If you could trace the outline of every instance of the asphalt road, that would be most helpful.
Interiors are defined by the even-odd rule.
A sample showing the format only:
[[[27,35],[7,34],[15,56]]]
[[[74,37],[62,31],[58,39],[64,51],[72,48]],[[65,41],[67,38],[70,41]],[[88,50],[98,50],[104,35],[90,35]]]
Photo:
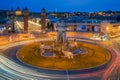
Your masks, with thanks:
[[[26,71],[26,69],[24,69],[24,68],[30,69],[28,70],[33,70],[29,72],[31,73],[27,72],[25,73],[27,74],[23,74],[21,75],[27,77],[31,77],[31,80],[33,77],[33,80],[35,79],[40,80],[46,79],[49,80],[49,79],[52,80],[102,80],[100,74],[98,74],[99,72],[97,74],[96,70],[97,72],[97,69],[94,69],[94,71],[89,70],[87,71],[88,70],[84,71],[85,70],[81,71],[77,70],[78,71],[69,71],[65,70],[67,71],[62,71],[50,70],[42,69],[28,65],[18,60],[16,56],[16,52],[22,47],[22,45],[18,45],[18,46],[11,47],[3,51],[4,56],[8,58],[6,59],[8,59],[17,64],[19,64],[18,67],[19,68],[18,71],[22,71],[20,70]],[[5,71],[2,71],[0,68],[0,71],[8,73],[9,76],[11,77],[16,76],[17,80],[18,79],[22,76],[17,75],[14,75]],[[23,67],[24,67],[22,70],[21,68]],[[10,64],[13,65],[15,64]],[[35,74],[32,74],[33,73]]]
[[[11,47],[4,51],[3,52],[4,56],[5,56],[12,61],[23,66],[36,71],[40,73],[43,73],[45,75],[54,76],[52,78],[53,80],[56,76],[57,79],[61,77],[62,78],[63,76],[64,80],[66,78],[67,80],[69,76],[69,80],[71,77],[72,80],[76,79],[75,80],[78,78],[80,80],[81,78],[78,74],[84,74],[78,71],[62,71],[50,70],[42,69],[35,67],[25,64],[18,60],[16,56],[16,52],[23,46],[19,45],[19,46]],[[98,79],[100,79],[100,77],[96,77],[93,76],[91,77],[84,78],[86,80],[88,80],[88,78],[92,80],[94,80],[95,77],[95,79],[95,80]],[[82,80],[83,80],[84,79],[82,78]],[[82,72],[84,72],[83,70]],[[86,71],[85,72],[86,74]]]

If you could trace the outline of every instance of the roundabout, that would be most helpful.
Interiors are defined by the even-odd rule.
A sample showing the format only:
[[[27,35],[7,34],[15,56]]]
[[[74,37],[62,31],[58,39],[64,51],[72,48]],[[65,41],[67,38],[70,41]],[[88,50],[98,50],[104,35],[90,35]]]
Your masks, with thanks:
[[[70,74],[78,74],[91,71],[91,69],[98,68],[104,65],[110,61],[111,59],[111,54],[106,50],[102,48],[98,45],[93,44],[86,42],[77,41],[76,38],[73,40],[72,41],[68,40],[66,31],[66,25],[64,21],[61,21],[61,23],[58,23],[58,25],[56,29],[56,38],[51,41],[45,41],[33,43],[26,45],[25,45],[20,49],[19,50],[16,55],[17,55],[18,60],[28,65],[38,68],[43,69],[49,71],[57,71],[58,75],[60,72],[60,75],[62,70],[64,75],[65,72],[65,75],[67,70],[69,73]],[[48,72],[47,74],[49,74]]]
[[[105,64],[109,61],[110,61],[111,57],[111,56],[108,51],[107,51],[99,46],[98,46],[94,44],[83,42],[76,42],[77,44],[77,46],[72,48],[69,52],[72,52],[73,56],[72,58],[67,57],[64,52],[66,51],[61,50],[60,46],[59,49],[57,47],[49,49],[47,49],[43,54],[39,47],[44,43],[46,45],[47,45],[47,46],[52,44],[52,41],[46,41],[44,42],[43,41],[41,45],[41,42],[31,43],[33,44],[28,44],[24,46],[20,49],[19,50],[16,55],[17,55],[17,58],[22,62],[27,64],[41,69],[56,70],[61,71],[68,70],[72,71],[88,69],[95,68]],[[74,44],[71,42],[69,42],[69,44]],[[62,47],[65,48],[63,45],[62,43]],[[66,54],[68,54],[67,52]]]
[[[69,76],[69,78],[74,80],[75,79],[80,79],[78,80],[86,79],[86,80],[91,78],[94,79],[100,79],[101,78],[97,76],[99,74],[103,74],[104,71],[103,70],[107,68],[107,66],[111,63],[112,55],[111,57],[111,52],[105,50],[99,46],[95,45],[96,44],[91,43],[84,41],[86,42],[79,42],[76,44],[80,45],[80,47],[81,49],[87,51],[83,54],[79,54],[75,55],[73,59],[69,59],[66,57],[51,57],[41,56],[39,52],[39,51],[35,53],[34,49],[35,50],[36,48],[36,51],[39,49],[41,42],[43,42],[43,40],[34,40],[32,41],[16,43],[7,48],[5,48],[3,52],[4,56],[8,57],[11,61],[7,60],[3,58],[5,61],[11,63],[6,66],[11,68],[12,68],[12,72],[14,69],[16,74],[16,71],[20,73],[16,75],[20,76],[22,75],[21,79],[28,79],[28,76],[32,79],[44,78],[41,80],[46,79],[67,79]],[[100,64],[98,64],[92,67],[83,68],[83,67],[80,68],[81,65],[87,61],[90,61],[87,58],[91,58],[95,56],[95,52],[93,55],[93,51],[95,51],[91,48],[95,47],[99,48],[95,50],[97,50],[98,54],[104,54],[101,51],[102,50],[105,51],[106,57],[107,55],[109,56],[105,58],[105,56],[101,58],[102,60],[101,59],[102,63]],[[30,62],[30,63],[21,60],[18,55],[21,50],[25,48],[27,48],[26,49],[22,51],[27,52],[26,56],[23,52],[24,56],[20,56],[23,58]],[[100,59],[100,58],[97,54],[95,60],[92,61],[97,61],[96,58]],[[51,39],[50,41],[44,40],[46,44],[46,42],[51,42]],[[45,64],[45,62],[50,62],[50,64]],[[48,67],[48,65],[50,65],[53,64],[52,66]],[[72,67],[71,66],[76,64],[76,66]],[[27,58],[28,55],[32,57]],[[85,76],[88,74],[90,74],[90,76]],[[41,63],[36,65],[35,65],[36,63]],[[78,65],[79,63],[79,67],[75,67]],[[33,60],[33,63],[31,64],[29,64],[32,62]],[[57,65],[60,64],[60,67]],[[100,51],[98,52],[98,49],[99,49]],[[63,63],[66,62],[67,64]],[[27,76],[26,78],[23,77]],[[11,66],[13,66],[13,67],[9,67]],[[41,66],[36,66],[39,65]],[[46,67],[44,66],[47,65]],[[57,66],[59,67],[54,67]],[[2,62],[4,63],[4,61]],[[11,62],[12,60],[12,64]],[[13,63],[14,61],[14,65]],[[84,65],[86,65],[85,63]],[[89,47],[90,46],[92,47]],[[28,48],[30,49],[27,49]],[[86,57],[86,60],[85,58]],[[81,60],[78,60],[79,59]],[[61,62],[62,61],[64,62]],[[76,62],[73,62],[74,61]],[[83,62],[80,62],[81,61]],[[43,64],[45,65],[42,65]]]
[[[84,79],[87,80],[91,79],[96,80],[100,80],[105,71],[104,71],[110,64],[113,60],[114,53],[112,52],[108,49],[102,47],[94,41],[89,39],[80,38],[73,38],[73,40],[69,39],[66,34],[65,24],[63,21],[62,23],[58,25],[58,27],[56,31],[56,38],[54,39],[53,37],[49,38],[41,39],[38,38],[36,39],[25,41],[16,42],[3,47],[4,48],[0,48],[0,49],[4,50],[2,52],[3,56],[0,56],[1,62],[1,63],[12,71],[9,72],[22,78],[18,78],[20,79],[38,79],[43,78],[40,80],[48,79],[57,80],[66,79],[77,80],[75,79],[82,80]]]

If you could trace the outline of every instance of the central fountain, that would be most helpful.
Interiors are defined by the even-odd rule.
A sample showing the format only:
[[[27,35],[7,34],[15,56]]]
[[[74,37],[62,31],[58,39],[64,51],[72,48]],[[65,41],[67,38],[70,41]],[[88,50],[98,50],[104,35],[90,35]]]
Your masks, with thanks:
[[[57,36],[56,34],[56,40],[52,40],[54,41],[49,45],[46,45],[42,43],[40,46],[40,51],[41,55],[49,57],[54,57],[52,56],[57,57],[65,57],[69,59],[73,59],[76,54],[80,54],[83,50],[80,49],[80,46],[77,46],[77,42],[75,40],[70,42],[66,37],[66,25],[64,21],[60,21],[62,22],[57,23],[57,27],[56,32]],[[84,52],[85,54],[85,51]]]

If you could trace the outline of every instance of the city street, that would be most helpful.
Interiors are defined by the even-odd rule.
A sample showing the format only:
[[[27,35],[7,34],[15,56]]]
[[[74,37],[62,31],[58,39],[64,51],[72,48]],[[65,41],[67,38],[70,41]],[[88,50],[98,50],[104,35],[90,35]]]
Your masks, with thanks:
[[[5,52],[3,51],[4,54],[3,55],[7,56],[5,57],[1,56],[1,65],[3,65],[9,68],[10,72],[7,73],[12,73],[14,77],[14,75],[16,75],[22,79],[22,78],[26,78],[27,80],[28,76],[29,75],[24,75],[24,74],[28,74],[28,71],[25,70],[31,70],[30,68],[32,67],[24,66],[26,65],[22,63],[18,60],[17,60],[15,56],[16,52],[20,47],[21,46],[15,47],[12,48],[12,46],[22,45],[28,43],[44,40],[49,40],[46,38],[44,39],[39,39],[31,40],[20,42],[15,43],[11,45],[11,44],[6,45],[2,47],[1,45],[0,49],[1,47],[1,50],[5,50]],[[113,48],[114,43],[113,45],[112,43],[108,45],[107,43],[106,45],[106,42],[98,41],[86,40],[86,38],[85,41],[89,42],[91,42],[102,45],[103,47],[107,47],[107,49],[112,49],[111,52],[113,52],[113,60],[114,60],[107,69],[105,69],[95,72],[83,74],[75,75],[68,75],[70,80],[75,78],[73,77],[79,78],[82,80],[82,78],[86,80],[88,79],[92,79],[95,80],[95,79],[99,80],[103,79],[106,80],[107,78],[107,76],[111,75],[113,70],[117,67],[115,66],[118,66],[119,60],[120,60],[118,56],[119,53],[116,48]],[[30,71],[29,74],[30,75],[33,75],[35,80],[36,79],[39,77],[40,79],[40,77],[43,78],[49,78],[50,80],[50,76],[47,75],[46,77],[45,74],[41,76],[40,75],[38,76],[35,74],[42,74],[40,73],[39,72],[39,68],[36,73],[36,70],[32,69],[34,71]],[[66,78],[67,80],[68,76],[67,78],[67,72],[66,75],[62,76],[62,78]],[[84,40],[85,39],[78,39],[76,37],[77,41],[82,41],[80,40],[84,41]],[[4,67],[4,69],[3,70],[8,71],[8,69]],[[16,74],[15,74],[17,70],[17,73],[19,72],[21,74]],[[60,78],[58,77],[57,76],[61,76],[60,75],[56,75],[56,76],[56,78]],[[115,54],[117,54],[117,58],[115,58]],[[52,76],[54,75],[51,75],[51,78],[53,78]],[[111,42],[109,41],[108,41],[109,44]],[[52,40],[52,39],[53,38],[49,39]],[[11,62],[12,65],[10,65]],[[11,70],[13,70],[15,71],[11,71]],[[8,48],[11,47],[10,49]],[[32,76],[30,77],[33,78]],[[8,62],[9,64],[7,64]],[[15,66],[13,67],[11,66]],[[12,53],[9,53],[10,52]],[[16,66],[16,69],[15,67]],[[55,76],[54,77],[55,79]]]

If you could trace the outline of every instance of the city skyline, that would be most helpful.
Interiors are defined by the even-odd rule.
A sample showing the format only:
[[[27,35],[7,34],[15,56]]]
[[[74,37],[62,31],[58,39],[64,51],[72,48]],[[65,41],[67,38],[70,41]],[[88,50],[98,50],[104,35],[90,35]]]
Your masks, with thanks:
[[[0,9],[9,10],[12,8],[15,10],[19,5],[20,9],[24,9],[22,8],[26,7],[32,12],[40,12],[41,9],[44,8],[49,12],[55,12],[53,11],[60,12],[78,12],[76,11],[80,12],[78,11],[83,12],[91,12],[102,11],[106,11],[110,10],[115,11],[120,11],[120,9],[119,5],[120,1],[114,0],[109,0],[111,1],[107,0],[102,1],[100,0],[85,0],[83,1],[79,0],[73,1],[75,0],[58,0],[60,1],[54,0],[50,1],[50,0],[41,1],[37,0],[36,1],[32,0],[5,0],[0,2],[3,4],[0,5]]]

